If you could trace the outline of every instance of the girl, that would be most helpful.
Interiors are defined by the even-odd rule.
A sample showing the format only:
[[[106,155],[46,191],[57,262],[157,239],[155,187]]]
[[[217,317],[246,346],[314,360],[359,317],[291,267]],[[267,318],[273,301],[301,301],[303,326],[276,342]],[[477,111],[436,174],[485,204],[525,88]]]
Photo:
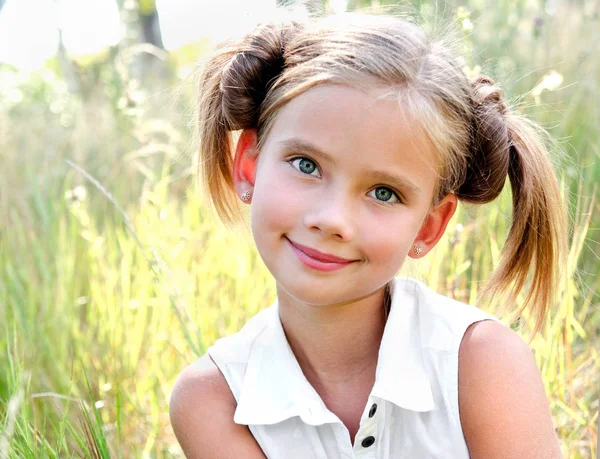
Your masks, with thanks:
[[[507,108],[495,83],[485,76],[468,81],[454,57],[441,44],[430,41],[417,26],[396,17],[344,14],[313,22],[265,23],[238,42],[222,44],[208,60],[200,81],[201,172],[215,206],[225,223],[240,216],[238,201],[250,206],[251,228],[257,249],[276,282],[277,298],[272,306],[253,317],[238,334],[218,340],[201,359],[180,373],[172,395],[170,413],[175,434],[188,457],[195,458],[548,458],[562,457],[540,376],[531,352],[517,334],[483,311],[437,294],[418,281],[394,277],[407,257],[424,258],[440,239],[459,201],[484,204],[498,197],[508,176],[513,192],[513,218],[500,265],[489,283],[492,294],[510,290],[511,300],[521,291],[531,267],[531,287],[525,298],[542,326],[565,246],[565,216],[556,177],[534,128]],[[231,132],[242,131],[234,153],[231,148]]]

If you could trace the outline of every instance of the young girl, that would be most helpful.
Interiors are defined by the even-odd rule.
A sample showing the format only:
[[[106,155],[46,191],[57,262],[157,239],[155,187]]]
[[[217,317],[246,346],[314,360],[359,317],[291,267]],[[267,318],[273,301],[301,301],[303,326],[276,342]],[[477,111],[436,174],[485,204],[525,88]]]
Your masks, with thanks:
[[[273,305],[256,315],[237,334],[217,341],[204,357],[181,372],[172,395],[170,413],[174,431],[187,456],[193,458],[536,458],[562,457],[540,375],[530,350],[514,331],[480,310],[437,294],[418,281],[394,277],[407,257],[424,258],[440,239],[459,202],[486,203],[498,197],[508,176],[513,192],[513,218],[500,265],[489,283],[492,294],[510,290],[511,300],[522,290],[529,271],[532,282],[525,301],[542,325],[565,246],[565,217],[556,177],[534,128],[507,108],[495,83],[485,76],[468,81],[455,58],[441,44],[430,41],[417,26],[396,17],[344,14],[314,21],[263,24],[239,42],[222,44],[208,60],[200,81],[201,172],[216,208],[226,223],[240,217],[239,201],[250,206],[252,233],[259,253],[276,281],[277,297]],[[234,152],[231,144],[233,131],[242,131]]]

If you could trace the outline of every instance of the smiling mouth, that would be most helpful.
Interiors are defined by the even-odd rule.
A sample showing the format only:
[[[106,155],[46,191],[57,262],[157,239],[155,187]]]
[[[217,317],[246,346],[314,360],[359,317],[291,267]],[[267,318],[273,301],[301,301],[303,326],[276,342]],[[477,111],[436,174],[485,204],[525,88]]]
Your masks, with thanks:
[[[343,267],[359,260],[348,259],[339,257],[321,252],[315,249],[293,242],[287,237],[286,238],[302,261],[311,265],[311,267],[333,267]],[[322,266],[312,266],[315,265],[311,261],[324,265]]]

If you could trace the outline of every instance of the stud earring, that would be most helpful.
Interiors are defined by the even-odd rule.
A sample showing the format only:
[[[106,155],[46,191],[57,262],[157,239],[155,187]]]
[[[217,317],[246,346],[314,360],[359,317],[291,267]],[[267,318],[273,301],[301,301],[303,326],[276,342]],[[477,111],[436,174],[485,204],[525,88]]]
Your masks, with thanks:
[[[251,194],[248,190],[241,195],[241,197],[242,201],[246,202],[246,203],[250,201],[251,195]]]
[[[413,249],[415,254],[416,256],[417,254],[417,256],[421,254],[422,250],[420,246],[418,245],[414,245]]]

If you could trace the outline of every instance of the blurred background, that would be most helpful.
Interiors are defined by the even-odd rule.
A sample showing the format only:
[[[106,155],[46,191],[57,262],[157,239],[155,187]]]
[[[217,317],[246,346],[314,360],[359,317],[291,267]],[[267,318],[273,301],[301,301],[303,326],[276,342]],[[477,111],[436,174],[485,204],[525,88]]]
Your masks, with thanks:
[[[273,0],[0,0],[0,367],[0,457],[18,458],[65,457],[183,457],[168,422],[168,399],[176,375],[219,337],[236,332],[251,315],[274,302],[275,287],[244,226],[228,230],[218,221],[196,183],[195,84],[198,60],[217,40],[242,33],[283,3]],[[460,39],[465,74],[490,74],[520,110],[544,126],[557,142],[551,149],[571,213],[571,232],[567,279],[555,288],[558,299],[545,329],[530,342],[544,380],[565,458],[596,458],[600,369],[600,262],[600,214],[597,185],[600,179],[600,3],[596,0],[413,0],[409,1],[317,0],[294,5],[315,14],[363,9],[409,14],[431,31],[450,23]],[[441,242],[429,256],[402,269],[445,294],[475,305],[478,293],[497,262],[510,218],[509,186],[497,202],[483,207],[461,206]],[[525,314],[513,322],[499,303],[478,305],[504,318],[527,339],[533,319]]]

